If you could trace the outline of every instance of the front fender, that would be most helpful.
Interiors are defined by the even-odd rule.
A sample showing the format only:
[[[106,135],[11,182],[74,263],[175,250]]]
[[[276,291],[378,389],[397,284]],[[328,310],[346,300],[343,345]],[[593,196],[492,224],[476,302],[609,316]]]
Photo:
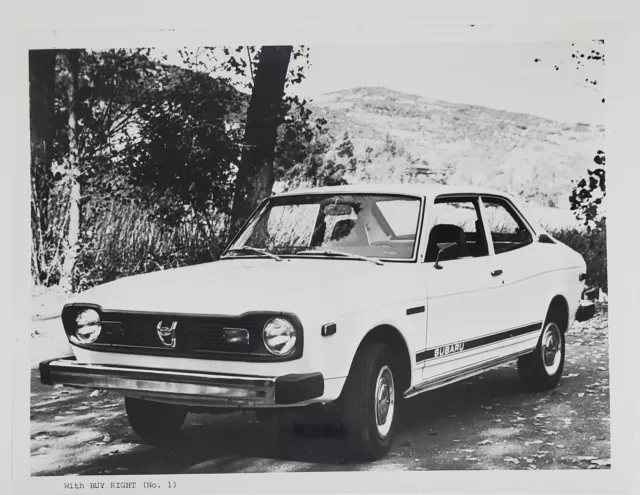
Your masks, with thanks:
[[[425,301],[411,301],[404,303],[391,305],[347,315],[336,319],[336,333],[325,337],[320,335],[319,330],[313,337],[313,342],[306,347],[311,367],[323,373],[326,379],[339,378],[345,378],[348,374],[358,348],[369,332],[382,325],[388,325],[397,329],[407,345],[411,361],[411,369],[415,368],[415,350],[424,347],[426,332],[426,311],[407,315],[407,309],[414,307],[426,307]],[[308,343],[308,336],[304,337]]]

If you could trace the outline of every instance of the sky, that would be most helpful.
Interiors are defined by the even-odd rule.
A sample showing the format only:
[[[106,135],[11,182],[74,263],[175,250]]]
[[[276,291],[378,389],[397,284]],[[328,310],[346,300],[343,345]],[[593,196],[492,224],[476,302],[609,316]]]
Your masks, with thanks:
[[[589,62],[579,70],[571,56],[575,47],[588,52],[592,49],[602,50],[605,46],[581,42],[572,47],[572,40],[547,42],[450,42],[404,45],[399,44],[373,45],[310,45],[310,65],[303,83],[294,86],[294,92],[305,98],[313,98],[325,93],[363,86],[378,86],[431,98],[541,116],[555,120],[575,123],[604,124],[605,96],[604,67],[598,62]],[[170,58],[167,62],[182,65],[176,50],[159,50]],[[595,86],[586,83],[585,78],[596,79],[599,83]]]
[[[431,98],[485,106],[498,109],[537,115],[561,121],[604,124],[604,68],[597,62],[591,63],[584,69],[577,69],[571,57],[574,48],[571,41],[536,43],[529,42],[433,43],[418,45],[311,46],[311,66],[307,73],[307,78],[296,90],[301,96],[314,97],[324,93],[362,86],[378,86]],[[586,77],[599,80],[595,87],[584,82]],[[590,44],[575,44],[583,49],[601,48]],[[553,68],[556,64],[561,64],[558,71]],[[537,58],[542,59],[537,64],[533,61]]]

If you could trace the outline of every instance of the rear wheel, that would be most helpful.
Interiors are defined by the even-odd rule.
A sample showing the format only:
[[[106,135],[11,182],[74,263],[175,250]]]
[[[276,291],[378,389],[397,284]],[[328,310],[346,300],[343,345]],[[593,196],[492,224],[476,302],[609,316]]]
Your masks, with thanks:
[[[376,343],[366,347],[354,364],[345,384],[342,397],[344,420],[352,453],[357,458],[368,460],[379,459],[389,451],[395,430],[395,416],[403,395],[398,382],[397,365],[391,350],[386,344]]]
[[[518,361],[518,369],[521,380],[526,387],[532,390],[541,391],[548,390],[555,387],[558,383],[562,375],[565,357],[565,336],[559,325],[553,319],[549,319],[545,324],[545,326],[536,348],[533,353],[520,357]]]
[[[186,408],[178,405],[156,402],[130,397],[125,397],[125,408],[130,425],[134,432],[145,442],[158,445],[171,443],[177,440],[179,436],[179,432],[184,423],[187,412]]]

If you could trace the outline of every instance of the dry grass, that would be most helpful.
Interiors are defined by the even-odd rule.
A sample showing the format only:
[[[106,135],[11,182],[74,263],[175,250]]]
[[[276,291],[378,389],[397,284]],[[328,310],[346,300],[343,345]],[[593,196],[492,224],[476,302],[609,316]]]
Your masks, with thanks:
[[[78,285],[81,289],[127,276],[159,270],[201,263],[216,260],[221,247],[224,225],[218,219],[210,224],[199,221],[194,217],[173,225],[167,224],[155,218],[148,212],[132,207],[114,207],[95,220],[87,232],[85,245],[81,254],[81,260],[77,270],[79,278]]]

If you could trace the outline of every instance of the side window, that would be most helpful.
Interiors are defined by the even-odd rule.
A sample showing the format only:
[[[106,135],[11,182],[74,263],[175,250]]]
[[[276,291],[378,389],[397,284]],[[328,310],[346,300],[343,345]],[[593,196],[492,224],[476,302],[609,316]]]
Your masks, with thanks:
[[[444,243],[456,243],[455,247],[449,249],[441,254],[440,261],[472,257],[488,256],[488,248],[482,224],[480,220],[478,201],[474,198],[463,199],[459,198],[438,198],[432,207],[429,236],[425,258],[425,262],[434,262],[438,256],[439,246]]]
[[[505,201],[493,198],[483,198],[485,223],[490,232],[495,253],[498,254],[519,248],[529,244],[533,241],[531,234],[522,221],[515,213],[512,207]]]

